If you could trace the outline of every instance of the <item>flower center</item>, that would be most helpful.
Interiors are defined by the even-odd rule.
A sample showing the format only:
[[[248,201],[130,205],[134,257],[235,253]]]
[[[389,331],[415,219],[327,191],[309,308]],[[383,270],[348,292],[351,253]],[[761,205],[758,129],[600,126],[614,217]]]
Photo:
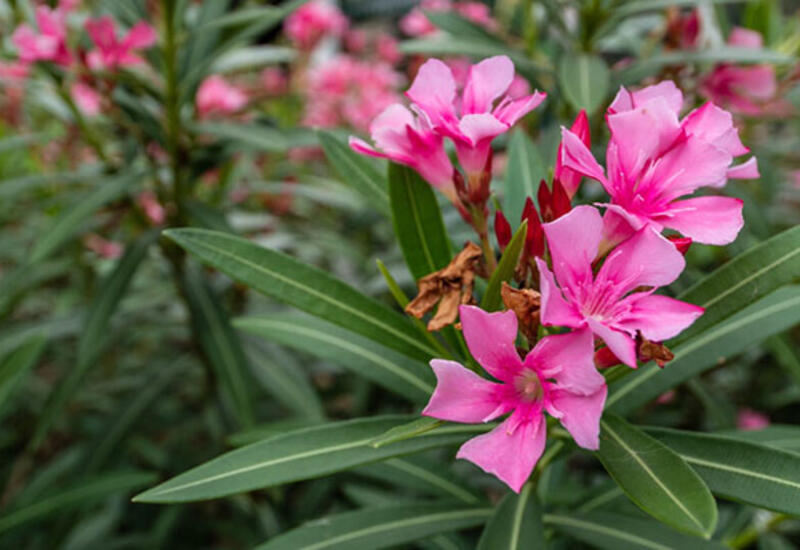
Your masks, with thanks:
[[[530,370],[526,370],[515,379],[514,384],[520,399],[527,402],[534,402],[539,401],[542,399],[544,392],[541,382],[536,372]]]

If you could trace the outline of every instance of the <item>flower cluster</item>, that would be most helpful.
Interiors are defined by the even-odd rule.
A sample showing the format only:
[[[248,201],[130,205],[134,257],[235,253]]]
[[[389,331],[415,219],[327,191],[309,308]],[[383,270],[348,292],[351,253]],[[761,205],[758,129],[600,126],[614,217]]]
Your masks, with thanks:
[[[685,198],[703,187],[719,189],[731,178],[758,178],[755,158],[733,164],[748,153],[728,112],[709,102],[681,118],[684,96],[671,80],[636,91],[621,89],[605,113],[610,139],[606,147],[606,170],[592,156],[588,118],[582,111],[570,129],[563,128],[551,184],[540,183],[537,210],[529,196],[522,215],[529,231],[514,277],[520,288],[504,287],[502,296],[509,311],[492,314],[469,304],[459,306],[462,331],[471,354],[491,378],[485,378],[457,362],[437,359],[431,362],[438,383],[423,415],[455,422],[485,422],[509,415],[490,432],[467,441],[457,453],[519,491],[544,451],[548,428],[545,412],[561,423],[579,446],[595,451],[599,446],[599,424],[607,393],[605,378],[598,369],[622,363],[636,369],[638,361],[653,360],[662,366],[673,357],[662,342],[679,334],[703,314],[703,308],[655,292],[676,280],[685,268],[684,253],[692,241],[719,245],[733,242],[743,224],[741,200],[715,195]],[[350,138],[354,150],[409,165],[461,207],[487,204],[492,141],[543,100],[543,93],[501,100],[515,75],[511,61],[501,55],[473,65],[460,96],[449,67],[437,59],[425,62],[407,93],[412,108],[392,104],[369,127],[377,149],[356,138]],[[491,266],[474,267],[476,246],[470,243],[450,266],[420,280],[419,310],[408,311],[418,317],[432,309],[435,299],[442,296],[433,330],[456,317],[451,303],[469,301],[471,285],[463,295],[464,281],[470,282],[476,272],[491,275]],[[572,202],[584,177],[600,182],[610,197],[603,203],[573,207]],[[511,228],[499,208],[494,221],[498,243],[503,250],[511,238]],[[467,183],[466,187],[444,148],[444,139],[451,140]],[[438,281],[446,277],[455,298],[446,299]],[[517,345],[520,332],[531,346],[521,355]],[[683,235],[661,235],[667,228]],[[469,252],[470,262],[457,261]],[[457,266],[459,284],[452,285]]]

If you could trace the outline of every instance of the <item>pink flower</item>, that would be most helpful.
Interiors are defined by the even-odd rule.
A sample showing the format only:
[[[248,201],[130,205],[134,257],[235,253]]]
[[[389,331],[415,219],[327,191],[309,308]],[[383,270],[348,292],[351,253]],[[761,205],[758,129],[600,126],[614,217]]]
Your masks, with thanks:
[[[155,225],[160,225],[166,220],[166,212],[163,206],[159,203],[155,194],[151,191],[144,191],[138,195],[137,202],[147,218]]]
[[[420,112],[417,116],[400,104],[395,104],[386,108],[369,126],[372,139],[380,150],[375,149],[362,140],[354,137],[350,137],[350,145],[353,150],[370,156],[386,158],[414,169],[427,181],[451,199],[455,201],[455,190],[452,183],[453,167],[443,145],[443,138],[433,131],[425,114]]]
[[[581,182],[583,175],[563,165],[563,143],[559,145],[553,177],[560,182],[570,199],[574,196]],[[578,136],[587,149],[591,147],[591,141],[589,125],[587,115],[585,110],[581,110],[569,131]]]
[[[100,113],[102,104],[100,94],[88,84],[78,81],[71,86],[71,94],[74,102],[83,113],[88,116],[94,116]]]
[[[69,66],[72,61],[72,56],[67,48],[66,41],[67,31],[65,13],[59,9],[53,10],[46,6],[38,6],[35,13],[36,22],[38,27],[38,32],[29,25],[23,24],[17,27],[12,36],[12,41],[18,50],[21,61],[28,63],[40,61],[50,61],[63,66]]]
[[[90,234],[86,236],[84,243],[86,247],[101,257],[107,259],[117,259],[124,253],[124,246],[120,243],[108,240],[96,234]]]
[[[760,430],[769,426],[770,422],[769,417],[762,413],[748,408],[743,408],[738,411],[737,418],[737,428],[741,430]]]
[[[246,94],[242,89],[230,84],[222,77],[218,75],[213,75],[206,78],[199,87],[196,96],[196,104],[200,117],[205,117],[212,114],[229,114],[240,110],[247,104],[248,98]]]
[[[778,86],[774,68],[770,65],[739,66],[725,63],[716,66],[701,82],[699,88],[700,92],[713,101],[739,114],[754,116],[762,114],[783,114],[791,111],[791,105],[777,98]],[[729,45],[750,49],[762,49],[762,38],[758,32],[742,28],[734,28],[728,39]]]
[[[610,253],[597,273],[593,275],[593,264],[598,254],[603,232],[603,220],[599,212],[592,206],[578,206],[569,213],[550,223],[543,225],[553,265],[553,273],[541,258],[536,258],[540,273],[541,320],[544,325],[555,325],[581,329],[587,326],[625,364],[636,368],[636,345],[634,339],[638,331],[649,340],[660,342],[676,336],[704,312],[703,308],[653,293],[655,288],[672,283],[684,269],[685,261],[674,245],[649,227],[644,227]],[[642,292],[639,287],[654,287]]]
[[[284,31],[289,39],[296,47],[306,50],[312,49],[324,37],[329,35],[340,36],[345,32],[348,26],[348,20],[334,4],[320,0],[316,0],[303,5],[292,13],[286,20],[284,26]]]
[[[437,30],[427,17],[424,12],[449,12],[454,11],[464,18],[489,30],[497,29],[497,23],[491,16],[490,8],[484,3],[471,1],[454,3],[449,0],[425,0],[417,7],[412,10],[400,20],[399,27],[406,35],[418,37],[433,33]]]
[[[391,35],[382,33],[377,37],[376,46],[378,57],[383,61],[391,65],[398,63],[402,58],[402,54],[398,47],[398,41]]]
[[[457,13],[466,19],[488,30],[493,30],[497,28],[497,22],[492,18],[490,7],[482,2],[474,1],[458,2],[454,7]]]
[[[429,118],[435,130],[453,140],[460,163],[468,175],[480,175],[484,170],[489,156],[491,141],[497,136],[505,132],[523,116],[539,105],[547,95],[539,92],[515,100],[505,95],[514,78],[514,65],[507,56],[494,56],[472,66],[461,97],[460,114],[456,109],[456,82],[451,71],[445,63],[437,59],[430,59],[421,66],[412,85],[406,94]],[[501,101],[494,107],[495,101],[502,97]]]
[[[266,67],[261,73],[260,78],[262,86],[266,94],[273,96],[278,96],[284,94],[288,91],[289,84],[287,76],[283,69],[276,67]]]
[[[678,118],[683,102],[682,92],[670,80],[632,93],[622,88],[608,110],[607,122],[612,134],[606,152],[607,176],[578,136],[562,128],[562,158],[564,166],[602,183],[611,198],[610,210],[623,219],[635,230],[648,225],[660,232],[664,227],[676,230],[698,242],[719,245],[732,243],[743,225],[741,200],[727,197],[707,196],[678,200],[703,186],[723,187],[728,178],[758,178],[755,158],[731,168],[733,158],[746,154],[749,150],[741,143],[730,113],[708,103],[690,113],[682,120]]]
[[[592,361],[593,345],[590,330],[545,337],[522,360],[515,348],[518,325],[516,316],[512,311],[488,313],[474,306],[460,306],[464,336],[471,353],[486,371],[500,383],[492,382],[478,375],[456,362],[437,359],[430,361],[437,378],[437,387],[422,414],[439,419],[465,423],[486,422],[510,413],[506,419],[489,433],[472,438],[461,446],[456,457],[467,459],[501,480],[518,493],[544,450],[547,429],[544,412],[558,419],[582,448],[596,450],[599,445],[599,423],[607,393],[604,377],[597,372]]]
[[[155,30],[148,24],[144,22],[137,23],[121,40],[117,38],[115,21],[107,15],[97,18],[88,18],[85,24],[86,30],[95,45],[96,49],[88,53],[87,60],[89,67],[95,70],[113,70],[119,67],[133,66],[142,63],[143,59],[134,53],[134,50],[147,48],[155,44],[157,37]]]

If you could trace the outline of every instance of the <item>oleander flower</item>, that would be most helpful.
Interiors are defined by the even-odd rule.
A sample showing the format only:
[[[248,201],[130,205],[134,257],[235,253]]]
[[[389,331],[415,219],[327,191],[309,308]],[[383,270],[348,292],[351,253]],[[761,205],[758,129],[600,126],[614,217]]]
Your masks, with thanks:
[[[677,335],[703,313],[703,308],[654,293],[656,288],[672,283],[684,269],[685,259],[672,243],[647,226],[641,228],[634,235],[611,251],[595,275],[593,269],[603,236],[603,220],[598,210],[590,206],[578,206],[564,216],[543,226],[552,261],[553,272],[540,257],[536,259],[540,271],[541,324],[562,326],[578,329],[587,328],[606,343],[611,352],[624,363],[635,369],[637,356],[635,338],[638,332],[648,340],[661,342]]]
[[[47,6],[41,5],[36,8],[35,17],[38,30],[27,24],[19,25],[12,34],[12,42],[17,48],[20,60],[26,63],[33,63],[39,61],[49,61],[62,66],[69,66],[72,62],[73,58],[67,47],[66,40],[67,35],[66,12],[58,8],[52,9]]]
[[[591,332],[585,329],[570,333],[544,337],[522,360],[515,346],[518,324],[515,312],[488,313],[474,306],[461,306],[460,314],[465,339],[472,355],[498,383],[482,377],[454,361],[435,359],[430,362],[437,378],[437,386],[422,415],[450,421],[468,423],[486,422],[507,414],[507,418],[490,432],[470,439],[459,448],[457,457],[471,461],[488,473],[494,474],[517,493],[529,477],[545,446],[547,429],[544,412],[558,419],[582,448],[596,450],[599,445],[599,423],[607,393],[605,381],[593,365],[593,343]]]
[[[318,44],[321,39],[327,36],[341,36],[347,29],[349,24],[348,20],[340,10],[332,3],[320,0],[315,0],[303,5],[292,13],[286,20],[284,26],[284,32],[291,42],[297,47],[304,50],[309,50]]]
[[[122,67],[134,66],[143,63],[143,59],[134,51],[147,48],[155,44],[157,37],[155,30],[145,22],[140,22],[130,29],[121,39],[117,38],[116,24],[112,17],[106,16],[86,19],[85,27],[96,48],[87,54],[87,65],[94,70],[112,70]]]
[[[241,89],[229,83],[222,77],[218,75],[213,75],[206,78],[199,87],[196,96],[196,105],[200,117],[205,117],[212,114],[228,114],[236,112],[243,108],[247,104],[248,100],[247,94]]]
[[[605,173],[580,138],[570,131],[562,128],[562,157],[564,166],[601,183],[612,198],[607,208],[626,220],[633,231],[647,225],[659,231],[666,227],[677,231],[697,242],[719,245],[732,243],[743,225],[741,199],[720,196],[706,196],[677,200],[705,186],[716,188],[724,186],[728,178],[752,179],[759,177],[755,157],[737,166],[731,166],[734,159],[749,152],[739,139],[731,114],[710,103],[694,110],[680,121],[678,117],[683,103],[682,93],[670,80],[632,93],[622,87],[608,111],[607,122],[612,134],[606,152],[606,169]]]
[[[88,84],[84,82],[78,81],[73,84],[70,90],[73,100],[80,110],[87,116],[94,116],[100,113],[102,106],[102,102],[100,94]]]

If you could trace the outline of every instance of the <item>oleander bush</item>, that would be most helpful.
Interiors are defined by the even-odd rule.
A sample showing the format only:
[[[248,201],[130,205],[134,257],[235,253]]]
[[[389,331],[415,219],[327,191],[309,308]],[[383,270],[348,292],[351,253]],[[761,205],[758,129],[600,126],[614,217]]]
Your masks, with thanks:
[[[0,472],[0,547],[40,549],[182,548],[345,549],[796,548],[800,534],[800,4],[775,0],[304,0],[57,0],[2,0],[0,4],[0,325]]]

